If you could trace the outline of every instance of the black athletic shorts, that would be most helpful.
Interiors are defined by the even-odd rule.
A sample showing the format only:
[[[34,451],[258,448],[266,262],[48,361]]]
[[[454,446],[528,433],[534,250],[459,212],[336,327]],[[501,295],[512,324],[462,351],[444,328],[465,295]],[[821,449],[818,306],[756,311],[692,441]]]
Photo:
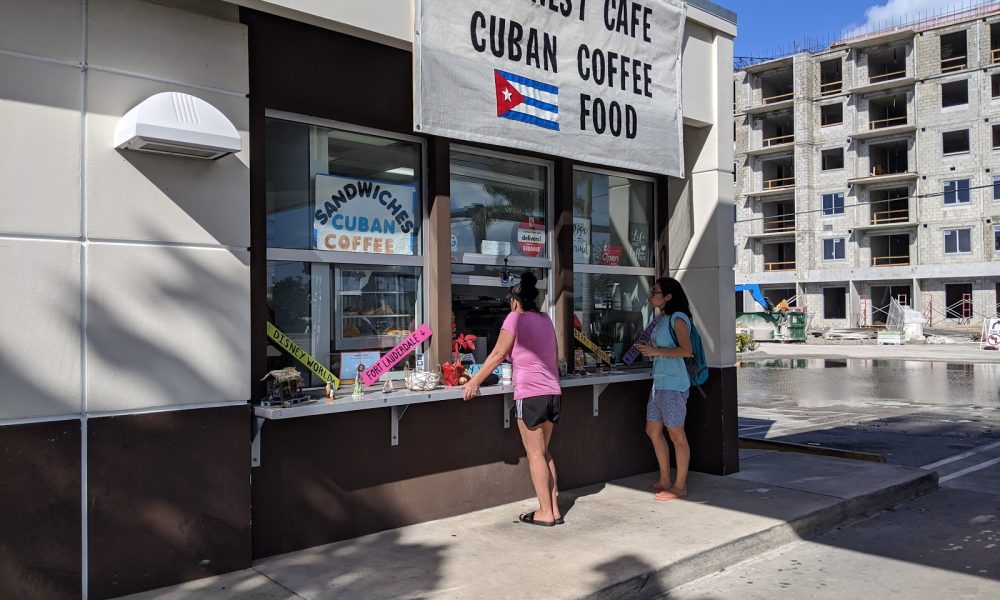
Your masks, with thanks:
[[[515,400],[514,404],[511,408],[512,418],[523,420],[526,426],[535,427],[546,421],[558,422],[561,410],[561,395],[543,395]]]

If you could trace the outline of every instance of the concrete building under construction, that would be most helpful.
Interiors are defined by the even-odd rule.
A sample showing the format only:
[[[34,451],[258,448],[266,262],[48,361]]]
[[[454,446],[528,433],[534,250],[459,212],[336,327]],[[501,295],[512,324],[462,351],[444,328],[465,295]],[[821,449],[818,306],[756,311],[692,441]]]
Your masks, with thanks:
[[[772,303],[786,298],[811,312],[813,328],[855,327],[884,324],[892,298],[923,313],[931,326],[976,324],[1000,311],[1000,2],[991,2],[974,8],[836,42],[819,52],[803,52],[747,66],[734,74],[735,205],[736,283],[759,283]],[[737,310],[751,310],[752,299],[737,295]]]

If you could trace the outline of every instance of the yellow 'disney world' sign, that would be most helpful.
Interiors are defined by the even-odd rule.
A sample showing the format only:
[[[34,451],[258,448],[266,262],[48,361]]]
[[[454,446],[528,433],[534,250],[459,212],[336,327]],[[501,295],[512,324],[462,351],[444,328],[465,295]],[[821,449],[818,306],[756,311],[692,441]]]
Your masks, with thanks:
[[[591,340],[583,334],[580,330],[574,329],[574,337],[579,343],[589,350],[599,359],[609,365],[613,366],[613,363],[611,354],[601,349]]]
[[[302,364],[310,371],[325,382],[333,382],[334,388],[339,388],[340,380],[320,362],[309,354],[299,346],[286,335],[275,327],[272,323],[267,322],[267,334],[270,339]]]

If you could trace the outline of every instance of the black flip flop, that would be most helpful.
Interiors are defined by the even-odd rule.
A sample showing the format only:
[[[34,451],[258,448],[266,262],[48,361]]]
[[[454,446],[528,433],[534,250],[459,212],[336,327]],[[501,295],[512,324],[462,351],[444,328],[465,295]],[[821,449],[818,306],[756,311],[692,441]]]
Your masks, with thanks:
[[[561,517],[554,520],[556,521],[552,522],[556,525],[560,525],[565,523],[564,519]]]
[[[535,520],[534,517],[535,511],[519,515],[519,521],[526,524],[550,527],[554,526],[558,523],[554,521],[547,521]]]

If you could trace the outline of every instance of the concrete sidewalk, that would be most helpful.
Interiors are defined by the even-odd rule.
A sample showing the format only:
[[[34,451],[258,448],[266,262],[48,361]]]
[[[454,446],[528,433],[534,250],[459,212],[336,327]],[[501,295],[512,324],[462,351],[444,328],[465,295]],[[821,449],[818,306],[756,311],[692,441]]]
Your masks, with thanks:
[[[834,527],[937,489],[936,472],[875,463],[771,451],[743,451],[740,473],[724,477],[693,473],[689,481],[690,496],[683,501],[655,502],[647,487],[653,475],[639,476],[561,493],[560,499],[566,524],[550,528],[520,524],[516,515],[534,507],[531,500],[403,528],[260,560],[250,569],[130,596],[134,599],[239,599],[426,598],[655,598],[670,589],[801,538],[811,537]]]

